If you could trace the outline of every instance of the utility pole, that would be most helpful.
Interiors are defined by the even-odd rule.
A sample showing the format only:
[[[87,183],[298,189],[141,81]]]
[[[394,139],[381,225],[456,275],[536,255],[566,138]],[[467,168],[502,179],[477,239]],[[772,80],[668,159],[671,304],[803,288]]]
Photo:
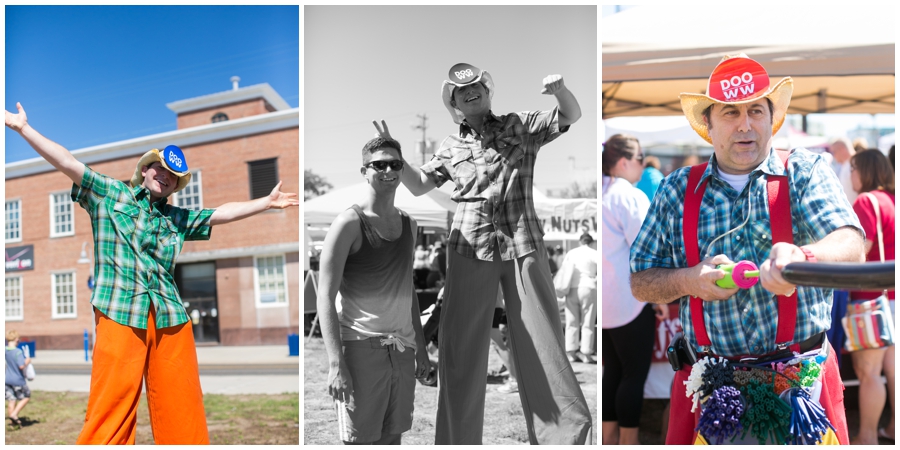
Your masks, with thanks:
[[[426,137],[427,123],[427,115],[423,114],[419,115],[417,113],[416,117],[421,120],[419,124],[413,125],[412,128],[416,130],[422,130],[421,148],[418,144],[416,147],[417,158],[420,158],[419,164],[425,164],[425,153],[428,147]]]

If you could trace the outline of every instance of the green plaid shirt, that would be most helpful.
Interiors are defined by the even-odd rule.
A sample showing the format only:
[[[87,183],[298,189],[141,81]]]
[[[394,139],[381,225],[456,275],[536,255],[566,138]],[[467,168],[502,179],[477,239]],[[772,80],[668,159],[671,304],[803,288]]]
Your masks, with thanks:
[[[451,179],[455,185],[451,200],[458,202],[447,247],[468,258],[493,261],[496,241],[502,261],[514,260],[538,250],[544,251],[543,229],[534,208],[533,195],[533,181],[537,155],[540,149],[567,131],[570,127],[559,128],[558,106],[552,110],[514,113],[499,116],[489,113],[483,124],[483,133],[480,137],[465,121],[460,125],[459,134],[447,137],[429,162],[420,168],[439,187]]]
[[[151,204],[148,190],[142,186],[130,187],[122,182],[100,174],[85,166],[85,172],[80,187],[74,184],[70,196],[85,209],[91,217],[94,241],[94,274],[95,286],[90,303],[117,323],[135,328],[146,329],[151,301],[156,311],[156,328],[172,327],[188,322],[189,318],[181,301],[174,277],[175,260],[185,240],[209,240],[211,232],[210,218],[215,210],[207,209],[199,211],[188,210],[168,205],[165,198]]]

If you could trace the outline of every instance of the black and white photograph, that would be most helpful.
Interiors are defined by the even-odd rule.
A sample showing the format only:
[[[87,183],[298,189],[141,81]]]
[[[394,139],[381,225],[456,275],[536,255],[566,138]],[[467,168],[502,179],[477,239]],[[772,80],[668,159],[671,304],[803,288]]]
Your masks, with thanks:
[[[304,8],[304,204],[304,241],[309,247],[304,298],[304,444],[588,444],[597,443],[597,143],[597,6],[308,6]]]

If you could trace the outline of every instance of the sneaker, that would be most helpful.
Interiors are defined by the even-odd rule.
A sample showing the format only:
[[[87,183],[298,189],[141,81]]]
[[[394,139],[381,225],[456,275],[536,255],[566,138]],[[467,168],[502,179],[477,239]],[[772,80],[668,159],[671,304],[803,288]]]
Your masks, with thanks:
[[[497,389],[498,392],[503,393],[508,393],[506,394],[514,393],[518,392],[518,386],[516,381],[510,381],[505,384]]]
[[[579,360],[584,363],[591,364],[595,364],[596,360],[591,356],[583,353],[584,352],[579,351],[575,353],[575,357]]]

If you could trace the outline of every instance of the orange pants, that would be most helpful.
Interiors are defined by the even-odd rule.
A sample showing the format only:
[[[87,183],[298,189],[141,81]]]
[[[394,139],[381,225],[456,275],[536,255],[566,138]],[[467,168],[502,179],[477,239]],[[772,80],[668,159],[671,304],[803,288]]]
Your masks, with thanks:
[[[190,322],[177,326],[160,329],[155,329],[155,312],[151,304],[148,328],[144,330],[118,324],[95,308],[95,319],[97,338],[93,358],[89,401],[84,425],[76,444],[135,444],[137,410],[144,379],[147,387],[147,399],[153,436],[156,444],[209,444],[195,345]]]

